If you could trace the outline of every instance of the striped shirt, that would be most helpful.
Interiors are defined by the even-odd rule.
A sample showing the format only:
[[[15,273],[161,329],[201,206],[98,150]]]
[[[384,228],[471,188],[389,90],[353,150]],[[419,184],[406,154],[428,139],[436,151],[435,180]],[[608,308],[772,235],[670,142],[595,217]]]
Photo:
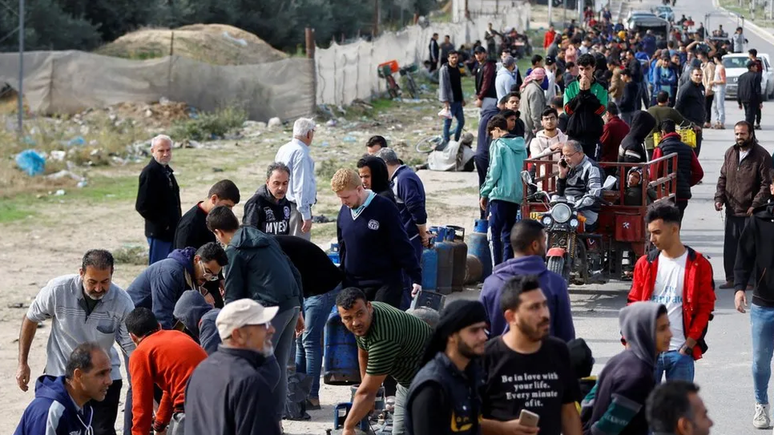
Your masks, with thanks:
[[[368,360],[366,374],[371,375],[390,375],[401,385],[407,388],[420,368],[420,362],[428,342],[432,334],[432,329],[422,320],[382,302],[372,302],[373,312],[372,324],[366,336],[356,338],[358,346],[368,353]]]

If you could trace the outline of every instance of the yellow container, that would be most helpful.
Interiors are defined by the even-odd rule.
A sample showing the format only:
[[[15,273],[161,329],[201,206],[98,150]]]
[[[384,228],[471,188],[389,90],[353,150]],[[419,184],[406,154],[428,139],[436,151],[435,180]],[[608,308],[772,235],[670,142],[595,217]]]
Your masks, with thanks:
[[[696,146],[696,135],[695,131],[690,127],[677,129],[679,134],[680,134],[682,143],[685,143],[694,149]],[[660,132],[653,133],[653,138],[655,146],[659,145],[661,139]]]

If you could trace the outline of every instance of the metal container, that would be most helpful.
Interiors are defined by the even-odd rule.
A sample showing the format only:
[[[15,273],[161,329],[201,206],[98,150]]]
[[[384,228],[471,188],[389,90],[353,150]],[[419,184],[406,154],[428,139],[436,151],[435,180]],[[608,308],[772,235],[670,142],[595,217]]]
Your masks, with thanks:
[[[488,229],[488,221],[484,219],[475,221],[474,232],[468,235],[468,239],[467,241],[470,254],[478,258],[482,267],[481,282],[490,276],[493,268],[491,250],[487,235]]]
[[[424,249],[421,258],[422,280],[422,288],[435,291],[438,287],[438,254],[434,245],[434,237],[431,236],[430,247]]]
[[[444,227],[435,227],[437,242],[435,246],[438,260],[437,275],[437,292],[446,295],[451,294],[452,290],[453,260],[453,243],[446,240],[448,230]]]
[[[467,254],[466,264],[465,283],[467,285],[472,285],[476,284],[482,281],[483,267],[479,259],[475,255]]]
[[[326,323],[325,330],[324,373],[324,383],[330,385],[347,385],[358,384],[361,380],[358,359],[358,348],[355,340],[355,336],[344,326],[339,315],[336,307],[334,306]]]
[[[468,248],[464,241],[465,228],[457,226],[447,226],[447,231],[446,240],[452,244],[452,266],[453,270],[452,279],[452,291],[459,292],[463,291],[465,282],[465,276],[467,264],[467,254]]]

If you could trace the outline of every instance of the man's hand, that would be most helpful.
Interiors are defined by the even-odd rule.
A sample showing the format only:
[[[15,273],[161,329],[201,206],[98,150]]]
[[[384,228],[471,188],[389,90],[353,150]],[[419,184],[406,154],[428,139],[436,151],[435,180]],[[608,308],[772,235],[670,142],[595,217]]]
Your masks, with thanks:
[[[304,331],[305,329],[305,322],[304,318],[303,313],[300,313],[295,328],[296,337],[300,336]]]
[[[515,419],[507,422],[504,422],[503,426],[507,431],[511,435],[533,435],[538,433],[539,429],[536,427],[530,427],[521,425],[519,420]]]
[[[717,202],[716,201],[715,206],[716,211],[722,211],[723,207],[723,203]]]
[[[559,178],[564,179],[566,178],[568,174],[570,169],[569,166],[566,167],[560,164],[559,167]]]
[[[741,313],[746,313],[747,301],[745,291],[740,290],[735,292],[734,302],[736,310]]]
[[[591,85],[591,81],[585,76],[581,76],[579,83],[580,89],[581,90],[589,90]]]
[[[486,211],[488,200],[486,197],[481,197],[479,202],[481,210]]]
[[[463,107],[466,106],[466,101],[464,100],[462,100],[461,104]]]
[[[480,108],[480,106],[481,108],[483,103],[482,99],[478,98],[477,100],[476,98],[475,106]]]
[[[412,298],[417,296],[416,295],[422,290],[422,286],[420,284],[414,283],[412,287],[412,291],[411,294]]]
[[[154,431],[155,435],[166,435],[167,431],[166,427],[164,430],[160,431]]]
[[[312,225],[312,221],[311,219],[309,220],[304,220],[302,226],[301,231],[304,233],[309,233],[311,229]]]
[[[763,103],[759,103],[759,109],[762,109],[763,105]]]
[[[445,101],[444,104],[444,108],[448,110],[450,109],[450,103],[447,101]]]
[[[742,110],[743,108],[742,104],[739,104],[738,107],[739,110]]]
[[[754,209],[755,208],[752,207],[748,208],[747,213],[746,211],[747,216],[752,216]]]
[[[215,301],[213,296],[211,293],[207,292],[205,296],[204,294],[204,298],[207,303],[213,307],[214,307],[215,303]]]
[[[17,384],[22,391],[27,392],[28,390],[28,385],[30,378],[30,368],[28,364],[19,364],[16,375]]]
[[[427,248],[431,245],[429,244],[430,238],[430,234],[426,231],[422,231],[421,229],[419,235],[423,247]]]

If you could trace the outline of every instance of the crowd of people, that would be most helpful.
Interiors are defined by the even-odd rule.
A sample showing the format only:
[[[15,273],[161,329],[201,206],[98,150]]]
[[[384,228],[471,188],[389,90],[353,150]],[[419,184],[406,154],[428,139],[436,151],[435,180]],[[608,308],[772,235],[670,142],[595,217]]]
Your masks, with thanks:
[[[481,110],[475,162],[479,177],[481,217],[490,222],[494,272],[484,283],[479,300],[455,300],[433,315],[408,307],[422,288],[421,254],[430,243],[424,183],[381,136],[371,136],[356,167],[338,169],[329,183],[341,203],[337,221],[340,267],[310,240],[318,189],[310,150],[316,126],[312,119],[300,118],[293,124],[293,138],[279,149],[263,183],[246,203],[242,223],[231,209],[242,200],[240,190],[230,179],[214,183],[206,197],[182,214],[179,186],[172,169],[172,139],[161,134],[151,141],[151,159],[140,175],[136,209],[144,220],[150,263],[124,291],[113,283],[114,257],[104,249],[86,251],[77,274],[54,278],[39,292],[21,323],[17,385],[27,392],[31,378],[29,359],[37,326],[51,320],[44,375],[36,379],[35,398],[21,418],[16,434],[114,435],[123,387],[127,386],[123,426],[124,434],[280,434],[283,419],[308,419],[305,410],[319,409],[323,330],[333,307],[356,340],[361,379],[343,425],[343,435],[350,435],[371,412],[381,387],[395,399],[392,434],[557,434],[647,433],[708,434],[712,425],[693,381],[696,361],[707,351],[706,337],[716,300],[712,267],[705,256],[683,243],[679,234],[692,189],[705,176],[699,161],[703,128],[725,128],[723,48],[684,40],[623,31],[606,16],[545,34],[546,56],[534,55],[522,78],[512,54],[516,41],[491,30],[466,67],[449,39],[439,47],[434,34],[429,62],[439,67],[439,100],[455,119],[444,120],[444,138],[459,140],[465,120],[461,81],[467,66],[475,79],[474,105]],[[519,216],[524,195],[521,171],[529,157],[558,163],[557,194],[575,197],[589,233],[596,230],[605,171],[598,161],[642,162],[677,153],[677,194],[672,202],[655,201],[644,218],[654,249],[636,262],[627,303],[618,316],[623,350],[608,361],[596,380],[589,381],[594,362],[589,346],[575,334],[566,280],[545,268],[546,230],[540,222]],[[752,290],[753,369],[756,406],[753,425],[770,427],[767,391],[772,353],[774,282],[767,272],[774,260],[768,238],[774,221],[772,156],[757,143],[753,118],[734,124],[735,144],[727,150],[715,197],[715,208],[726,212],[724,250],[725,288],[734,290],[737,311],[746,311],[746,290]],[[758,115],[761,105],[742,94],[741,85],[760,86],[759,61],[751,48],[748,77],[740,82],[739,98],[748,119]],[[626,204],[641,205],[645,183],[653,176],[634,169],[618,176],[627,183]],[[291,377],[301,373],[312,378],[311,390],[300,400],[290,392]],[[695,144],[684,143],[680,126],[694,130]],[[119,372],[122,359],[128,370],[125,385]]]

